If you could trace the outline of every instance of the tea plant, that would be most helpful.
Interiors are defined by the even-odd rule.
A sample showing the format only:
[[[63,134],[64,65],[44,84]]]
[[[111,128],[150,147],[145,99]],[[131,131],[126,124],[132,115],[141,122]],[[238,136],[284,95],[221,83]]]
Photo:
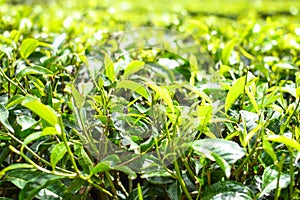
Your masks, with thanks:
[[[213,4],[197,5],[189,1],[162,6],[163,2],[154,2],[152,6],[133,2],[100,5],[91,1],[63,3],[0,1],[0,59],[0,193],[1,199],[298,199],[300,195],[299,153],[300,89],[299,59],[300,41],[299,7],[292,0],[285,3],[266,1],[263,5],[273,4],[272,8],[255,4],[248,11],[249,3],[226,4],[222,9],[217,9]]]

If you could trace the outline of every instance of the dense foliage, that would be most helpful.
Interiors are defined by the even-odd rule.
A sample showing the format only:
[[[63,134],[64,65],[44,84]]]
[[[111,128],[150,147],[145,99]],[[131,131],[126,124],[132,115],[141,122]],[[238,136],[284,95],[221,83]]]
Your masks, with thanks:
[[[53,1],[49,2],[0,0],[0,183],[0,199],[202,199],[300,199],[300,105],[300,5],[296,0],[278,1],[261,0],[247,1],[179,1],[171,4],[167,1],[96,1]]]

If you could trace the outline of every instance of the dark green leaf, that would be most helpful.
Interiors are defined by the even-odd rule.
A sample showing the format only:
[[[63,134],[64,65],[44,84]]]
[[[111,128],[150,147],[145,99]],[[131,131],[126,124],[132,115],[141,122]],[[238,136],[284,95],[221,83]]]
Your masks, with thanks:
[[[247,187],[242,184],[236,182],[230,181],[221,181],[223,182],[218,182],[208,187],[204,192],[201,199],[204,200],[229,200],[233,199],[246,200],[250,200],[254,199],[254,196],[251,190]]]
[[[272,166],[270,166],[265,169],[265,170],[262,177],[262,189],[263,189],[259,196],[259,198],[260,198],[268,194],[273,190],[277,188],[278,175],[279,175],[278,171],[274,169],[272,169]],[[290,182],[290,176],[287,174],[282,174],[280,175],[279,184],[279,188],[284,188],[288,186]]]
[[[195,151],[200,153],[204,155],[208,158],[212,160],[216,160],[215,159],[212,155],[212,153],[217,154],[223,159],[227,162],[232,165],[234,163],[245,155],[245,150],[242,148],[236,143],[232,141],[228,141],[223,139],[201,139],[203,140],[198,140],[193,142],[191,146],[194,150]]]
[[[35,177],[27,182],[26,183],[24,187],[19,194],[19,199],[22,200],[31,200],[36,195],[44,188],[45,188],[51,183],[55,181],[66,177],[64,177],[59,176],[50,174],[40,174],[39,176]]]

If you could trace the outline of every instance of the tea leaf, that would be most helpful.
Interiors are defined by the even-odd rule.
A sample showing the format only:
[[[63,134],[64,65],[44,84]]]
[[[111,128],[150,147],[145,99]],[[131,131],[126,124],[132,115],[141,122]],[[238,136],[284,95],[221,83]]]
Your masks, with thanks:
[[[129,64],[125,70],[124,73],[123,77],[125,78],[123,79],[127,79],[131,74],[133,74],[141,69],[141,68],[146,64],[142,61],[134,60],[136,61],[133,61],[130,63]]]
[[[10,132],[14,133],[14,129],[13,128],[10,124],[8,120],[9,113],[7,109],[3,106],[5,105],[0,104],[0,120],[1,124],[3,124]]]
[[[58,124],[58,119],[55,112],[52,108],[47,105],[42,104],[39,100],[34,97],[30,95],[27,95],[21,104],[25,107],[29,109],[35,113],[40,117],[46,121],[51,125],[53,126],[57,126]]]
[[[201,139],[203,140],[198,140],[193,142],[191,146],[195,152],[196,153],[200,155],[203,155],[211,160],[215,161],[215,159],[212,154],[212,153],[217,154],[223,159],[227,162],[232,165],[234,163],[245,155],[245,150],[238,145],[237,143],[230,141],[229,141],[222,139]]]
[[[268,194],[270,194],[271,191],[277,188],[278,175],[278,171],[277,171],[270,166],[264,170],[264,172],[262,178],[262,189],[263,189],[259,196],[259,198],[260,198]],[[290,176],[287,174],[281,174],[279,180],[279,188],[284,188],[288,186],[290,182]]]
[[[286,144],[284,145],[289,146],[297,150],[298,151],[300,151],[300,143],[291,138],[285,137],[287,136],[279,135],[271,135],[266,138],[267,140],[276,142]]]
[[[35,39],[31,38],[28,38],[24,40],[23,41],[20,48],[20,54],[23,59],[27,59],[34,51],[38,46],[39,42]]]
[[[245,85],[246,77],[247,76],[243,76],[238,79],[237,80],[234,84],[230,89],[227,95],[225,102],[225,111],[227,112],[232,105],[241,94],[243,94]]]
[[[122,88],[129,89],[139,94],[145,98],[145,99],[149,100],[150,96],[146,89],[145,88],[145,87],[138,83],[133,81],[127,80],[123,80],[118,83],[117,88]]]
[[[246,186],[242,184],[236,182],[230,181],[220,181],[208,187],[204,192],[201,199],[206,200],[210,200],[233,199],[250,200],[254,199],[254,196],[251,190]]]
[[[114,68],[114,64],[110,57],[109,58],[108,54],[105,54],[104,65],[105,63],[105,74],[109,79],[112,82],[114,82],[116,77],[115,76]]]
[[[59,160],[61,160],[67,151],[67,148],[65,144],[63,143],[58,143],[60,144],[56,144],[53,148],[50,156],[50,160],[53,170],[55,169],[56,165],[57,164]]]
[[[174,108],[173,104],[172,99],[169,92],[166,88],[158,86],[154,84],[150,83],[148,83],[148,85],[151,89],[155,91],[158,96],[163,99],[168,106],[171,110],[173,112],[174,112]]]

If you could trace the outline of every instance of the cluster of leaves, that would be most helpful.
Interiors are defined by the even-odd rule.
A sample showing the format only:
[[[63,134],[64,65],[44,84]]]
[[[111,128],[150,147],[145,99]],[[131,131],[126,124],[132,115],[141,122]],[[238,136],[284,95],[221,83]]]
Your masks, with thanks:
[[[209,6],[205,8],[197,8],[187,1],[181,4],[180,11],[176,5],[167,7],[169,11],[151,9],[142,4],[120,3],[115,6],[96,4],[88,1],[83,4],[68,1],[65,5],[56,2],[31,5],[0,1],[1,6],[0,13],[0,168],[0,199],[151,199],[155,198],[170,199],[299,199],[300,176],[299,172],[300,146],[300,72],[300,25],[296,6],[291,6],[292,1],[274,8],[276,14],[287,15],[280,17],[262,9],[258,12],[252,10],[242,15],[244,7],[237,12],[237,5],[229,7],[235,9],[234,17],[226,12],[218,13]],[[189,49],[182,50],[180,44],[175,52],[160,48],[135,49],[124,54],[120,54],[119,31],[128,31],[133,27],[156,26],[176,30],[187,37],[178,38],[176,44],[185,43],[192,39],[205,54],[196,54]],[[120,55],[112,59],[113,55]]]

